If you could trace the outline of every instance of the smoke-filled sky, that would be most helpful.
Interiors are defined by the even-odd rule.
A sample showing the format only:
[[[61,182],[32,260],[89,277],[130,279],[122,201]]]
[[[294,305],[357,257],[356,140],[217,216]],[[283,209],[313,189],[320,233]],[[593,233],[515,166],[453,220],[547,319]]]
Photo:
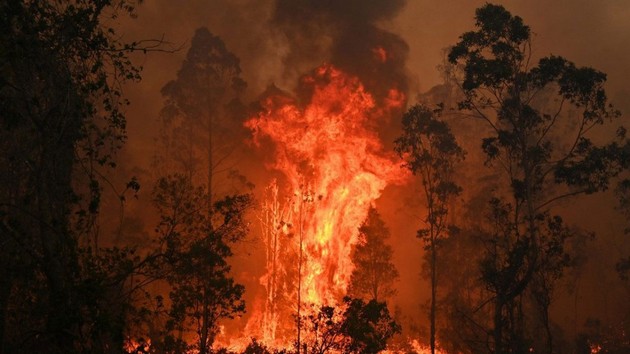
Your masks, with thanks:
[[[223,39],[229,49],[241,59],[242,76],[248,83],[246,100],[253,100],[272,83],[287,92],[295,89],[298,77],[324,62],[331,63],[360,77],[373,92],[378,90],[378,84],[388,79],[387,87],[394,86],[407,93],[411,103],[417,95],[440,83],[440,74],[436,67],[442,62],[445,48],[456,43],[460,34],[473,29],[475,9],[487,2],[480,0],[346,0],[191,0],[185,1],[156,0],[144,2],[138,9],[138,18],[124,23],[122,33],[126,41],[162,37],[180,50],[174,54],[152,53],[136,58],[144,68],[142,83],[127,86],[126,93],[132,102],[128,112],[129,143],[125,155],[141,168],[147,168],[153,151],[153,136],[157,131],[159,110],[162,106],[160,90],[168,81],[174,79],[189,46],[191,37],[197,28],[204,26]],[[612,101],[621,111],[630,112],[629,90],[627,86],[630,81],[630,2],[626,0],[536,0],[524,1],[511,0],[494,2],[505,6],[512,14],[521,16],[534,33],[534,56],[561,55],[581,66],[591,66],[608,74],[607,90]],[[381,72],[372,70],[371,61],[378,57],[365,54],[367,49],[382,45],[394,58]],[[401,282],[413,282],[418,272],[402,273]],[[400,294],[411,303],[418,303],[411,291]],[[398,130],[397,119],[391,122],[392,131]],[[378,100],[387,94],[375,92]],[[400,248],[412,254],[414,248]]]
[[[443,57],[443,49],[455,43],[461,33],[472,29],[474,10],[486,2],[479,0],[428,1],[415,0],[377,1],[349,1],[196,0],[180,1],[156,0],[144,2],[138,9],[138,18],[124,24],[123,34],[126,39],[158,38],[162,36],[176,47],[183,46],[176,54],[153,53],[138,60],[144,67],[142,83],[126,89],[134,104],[130,111],[129,131],[132,150],[143,150],[143,146],[133,135],[150,132],[146,125],[153,123],[161,104],[159,90],[167,81],[173,79],[184,57],[195,29],[204,25],[223,39],[230,50],[240,57],[244,76],[249,85],[247,93],[253,98],[272,82],[284,89],[291,89],[297,76],[325,61],[334,61],[350,67],[354,58],[347,55],[358,52],[351,46],[363,44],[366,36],[391,35],[395,41],[399,35],[408,45],[408,55],[405,67],[410,87],[410,97],[441,82],[437,68]],[[626,0],[569,0],[547,1],[543,0],[521,1],[497,1],[514,14],[521,16],[535,34],[534,53],[541,56],[551,54],[564,56],[578,64],[592,66],[607,73],[609,95],[620,109],[630,108],[625,99],[630,73],[626,68],[630,60],[630,6]],[[373,33],[372,23],[385,31]],[[148,137],[138,135],[141,140]]]

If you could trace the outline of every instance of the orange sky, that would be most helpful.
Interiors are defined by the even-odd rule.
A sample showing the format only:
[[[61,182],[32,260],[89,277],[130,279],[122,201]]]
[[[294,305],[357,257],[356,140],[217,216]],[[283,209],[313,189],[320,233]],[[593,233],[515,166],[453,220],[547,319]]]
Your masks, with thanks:
[[[269,0],[193,0],[185,1],[155,0],[144,2],[138,9],[138,19],[124,22],[122,33],[127,40],[164,37],[176,47],[183,46],[176,54],[156,53],[138,57],[138,63],[144,66],[142,83],[129,85],[125,92],[133,103],[128,111],[128,135],[127,154],[139,168],[147,168],[152,154],[152,139],[157,130],[157,118],[162,102],[159,91],[166,82],[173,79],[186,53],[190,39],[196,28],[204,25],[224,40],[228,48],[241,58],[244,79],[249,83],[247,92],[250,98],[256,97],[268,85],[273,83],[289,92],[295,84],[299,70],[288,70],[282,63],[289,49],[283,36],[269,26],[273,2]],[[581,66],[590,66],[608,73],[608,93],[614,104],[623,111],[630,112],[629,90],[626,85],[630,80],[630,3],[626,0],[526,0],[495,1],[503,5],[513,14],[521,16],[534,32],[534,55],[561,55]],[[473,29],[474,10],[486,2],[481,0],[409,0],[393,20],[379,24],[381,27],[401,36],[410,48],[407,68],[411,85],[409,96],[413,97],[439,83],[440,79],[436,66],[440,64],[444,48],[455,43],[461,33]],[[401,272],[401,282],[415,282],[418,277],[420,263],[414,247],[401,247],[400,259],[406,258],[401,264],[418,270]],[[404,306],[411,307],[418,303],[415,290],[411,287],[401,293],[407,302]],[[312,62],[319,64],[328,60],[325,53],[313,53]],[[409,224],[412,235],[399,236],[421,245],[413,238],[413,225]],[[396,218],[384,212],[391,222]],[[410,263],[407,257],[414,257],[414,261]],[[399,220],[407,216],[399,214]]]
[[[179,52],[174,54],[154,53],[138,59],[144,67],[142,84],[129,86],[126,93],[131,97],[133,105],[130,111],[129,127],[130,141],[136,141],[128,149],[144,151],[148,133],[152,133],[146,124],[156,117],[161,104],[159,90],[168,80],[173,79],[188,48],[189,41],[196,27],[206,26],[225,41],[229,49],[241,58],[243,74],[249,85],[248,92],[253,98],[272,82],[284,89],[291,89],[295,82],[295,77],[288,75],[282,61],[289,49],[281,36],[267,25],[272,12],[272,0],[191,0],[185,1],[155,0],[144,2],[138,9],[138,18],[124,23],[122,33],[126,39],[159,38],[163,36],[176,47],[183,46]],[[513,13],[522,17],[535,33],[534,53],[542,56],[552,54],[565,56],[579,65],[592,66],[607,73],[609,95],[621,110],[630,110],[630,104],[625,97],[629,91],[625,86],[630,80],[630,71],[626,68],[630,60],[630,6],[626,0],[557,0],[553,1],[541,0],[519,1],[497,1]],[[487,1],[479,0],[452,0],[446,1],[410,0],[393,20],[380,26],[403,37],[410,49],[407,65],[412,86],[410,96],[430,88],[440,80],[436,66],[440,63],[442,49],[456,42],[459,35],[472,28],[475,9]],[[327,61],[325,55],[312,58],[313,62]]]

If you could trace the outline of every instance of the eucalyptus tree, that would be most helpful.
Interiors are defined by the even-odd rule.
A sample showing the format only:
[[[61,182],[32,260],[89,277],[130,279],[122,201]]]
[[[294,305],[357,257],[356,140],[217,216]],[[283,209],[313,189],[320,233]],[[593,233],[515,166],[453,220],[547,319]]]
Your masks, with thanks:
[[[165,100],[160,116],[161,123],[159,152],[156,158],[156,166],[162,178],[173,171],[182,171],[194,184],[205,183],[210,199],[217,195],[217,183],[223,183],[224,179],[218,180],[217,175],[228,176],[235,164],[231,159],[237,144],[239,130],[243,129],[238,117],[244,106],[238,100],[246,87],[246,83],[240,77],[241,72],[239,58],[229,50],[221,38],[213,34],[205,26],[197,29],[191,41],[191,45],[175,79],[170,81],[162,88],[161,93]]]
[[[227,196],[209,206],[210,200],[204,188],[193,186],[186,175],[180,174],[160,179],[153,192],[153,199],[160,216],[160,220],[156,229],[158,233],[158,249],[155,253],[153,265],[156,274],[161,273],[169,286],[170,304],[167,308],[167,321],[162,338],[156,338],[155,346],[163,350],[168,349],[168,343],[176,343],[175,332],[194,332],[198,336],[194,345],[179,343],[185,347],[180,349],[195,349],[202,353],[209,353],[219,330],[219,320],[226,318],[232,318],[243,313],[246,307],[243,299],[244,287],[232,278],[229,258],[233,255],[231,245],[245,236],[248,230],[245,213],[251,204],[251,196],[244,194]],[[210,207],[213,213],[206,213]]]
[[[140,80],[140,67],[133,65],[128,54],[135,50],[152,50],[161,41],[124,43],[112,24],[121,15],[134,15],[137,2],[124,0],[30,1],[7,0],[0,2],[0,147],[0,163],[3,167],[0,179],[0,301],[0,352],[101,352],[113,347],[122,347],[124,328],[124,305],[118,296],[128,273],[124,269],[128,264],[127,252],[113,249],[103,250],[94,237],[94,220],[99,211],[102,182],[100,171],[115,166],[114,155],[126,140],[124,107],[128,104],[121,90],[122,82]],[[130,187],[137,189],[135,181]]]
[[[461,111],[475,118],[489,129],[490,134],[482,139],[482,148],[488,163],[502,171],[503,191],[498,191],[492,199],[489,215],[492,237],[488,240],[485,258],[482,262],[482,279],[494,296],[493,349],[495,353],[524,352],[530,348],[534,337],[546,338],[546,351],[553,352],[553,344],[549,324],[548,311],[554,284],[568,264],[563,242],[571,235],[560,216],[553,214],[552,206],[558,201],[584,194],[590,194],[607,188],[611,177],[619,173],[618,145],[613,142],[599,146],[593,138],[594,129],[620,115],[608,102],[604,88],[606,74],[588,67],[579,67],[565,58],[553,55],[536,59],[533,54],[530,29],[519,16],[514,16],[502,6],[487,4],[476,10],[475,29],[463,34],[449,52],[449,61],[460,68],[458,83],[464,96],[459,105]],[[530,324],[529,328],[535,334],[527,336],[522,300],[527,294],[545,297],[540,309],[545,332],[540,333]]]
[[[421,105],[414,105],[402,117],[403,129],[403,135],[396,140],[396,150],[406,163],[403,165],[419,177],[427,212],[423,220],[426,226],[418,230],[417,236],[425,243],[425,249],[429,254],[430,279],[431,283],[430,327],[430,340],[431,352],[435,354],[436,338],[436,321],[438,277],[437,260],[440,242],[451,234],[452,229],[449,224],[449,206],[455,196],[459,195],[461,189],[455,182],[455,165],[464,158],[464,152],[458,144],[447,123],[441,119],[441,108],[433,110]]]

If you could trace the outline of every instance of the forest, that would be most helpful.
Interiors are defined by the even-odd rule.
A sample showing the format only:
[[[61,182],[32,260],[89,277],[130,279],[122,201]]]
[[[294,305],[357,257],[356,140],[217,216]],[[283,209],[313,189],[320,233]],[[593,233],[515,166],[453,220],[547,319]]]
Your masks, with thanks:
[[[513,354],[537,353],[630,354],[630,142],[627,132],[630,14],[621,1],[579,2],[458,1],[354,0],[169,1],[165,0],[0,0],[0,353],[127,353],[322,354],[326,353]]]

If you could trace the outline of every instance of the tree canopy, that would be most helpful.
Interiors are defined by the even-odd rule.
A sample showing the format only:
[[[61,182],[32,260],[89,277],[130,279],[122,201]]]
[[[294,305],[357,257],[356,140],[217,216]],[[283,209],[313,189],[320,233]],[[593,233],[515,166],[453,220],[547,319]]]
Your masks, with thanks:
[[[463,34],[448,55],[449,61],[460,68],[459,84],[464,96],[458,107],[488,125],[491,134],[483,138],[481,146],[488,163],[502,171],[503,190],[492,196],[488,217],[491,227],[486,256],[481,265],[483,279],[494,296],[493,347],[494,353],[523,352],[540,336],[530,334],[523,324],[524,314],[521,310],[524,295],[529,294],[537,299],[548,297],[553,290],[553,284],[561,275],[566,265],[565,240],[571,236],[561,217],[552,213],[552,203],[582,194],[588,194],[607,189],[611,178],[620,173],[619,144],[598,145],[594,142],[592,131],[620,115],[608,102],[604,88],[606,74],[588,67],[580,67],[559,56],[542,57],[534,64],[530,29],[519,16],[514,16],[500,5],[486,4],[476,11],[475,30]],[[545,299],[540,309],[547,351],[553,351],[552,335],[549,329],[548,315],[549,301]]]
[[[359,240],[352,253],[352,258],[355,268],[351,275],[350,285],[348,292],[351,296],[366,300],[385,301],[395,294],[395,282],[398,277],[398,272],[392,262],[393,251],[390,245],[386,243],[390,236],[389,231],[380,216],[378,212],[374,207],[370,207],[367,217],[359,229]]]

